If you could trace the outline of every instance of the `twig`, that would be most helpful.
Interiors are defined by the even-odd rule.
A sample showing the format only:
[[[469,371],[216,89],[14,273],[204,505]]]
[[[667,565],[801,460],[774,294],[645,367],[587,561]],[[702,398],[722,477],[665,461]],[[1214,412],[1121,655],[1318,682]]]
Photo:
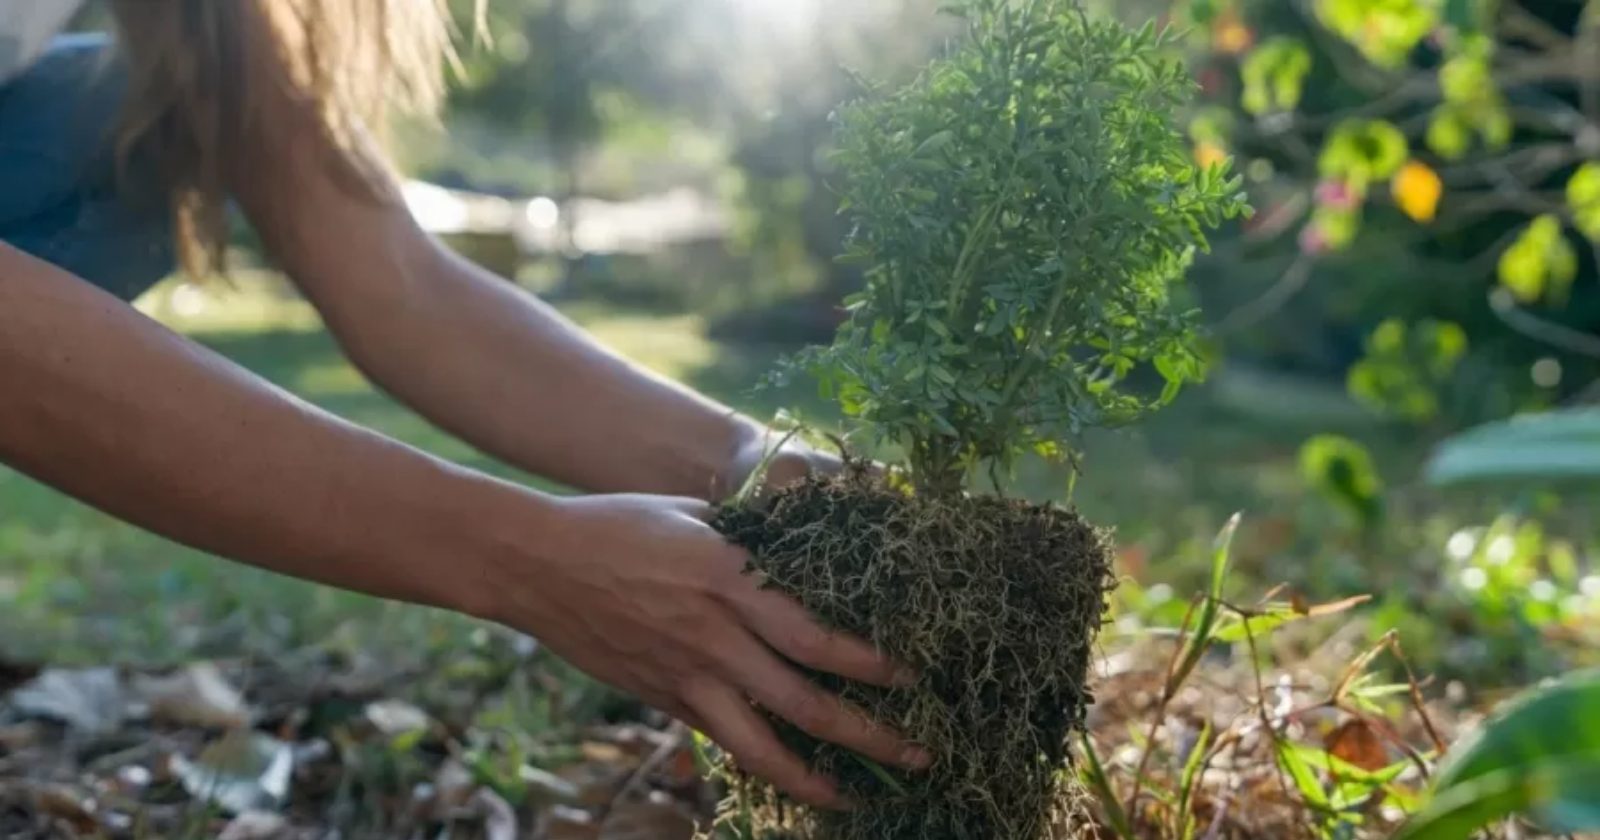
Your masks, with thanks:
[[[1267,699],[1265,686],[1261,673],[1259,653],[1254,632],[1247,620],[1244,626],[1257,692],[1257,708],[1264,733],[1272,745],[1275,775],[1286,798],[1293,801],[1294,793],[1286,776],[1284,768],[1277,754],[1280,738],[1278,731],[1272,724],[1267,712]],[[1304,810],[1299,813],[1305,819],[1309,835],[1316,835],[1315,827]],[[1306,798],[1301,796],[1302,802]]]
[[[1281,309],[1307,286],[1312,276],[1315,259],[1302,253],[1290,266],[1280,279],[1258,297],[1229,313],[1213,328],[1213,332],[1220,334],[1232,333],[1253,326]]]
[[[1519,307],[1512,293],[1502,288],[1495,288],[1488,293],[1489,305],[1497,317],[1510,328],[1527,337],[1566,351],[1600,360],[1600,337],[1595,336],[1539,317]]]
[[[691,735],[689,728],[681,722],[675,720],[666,731],[666,736],[657,747],[626,780],[614,796],[599,813],[596,824],[602,827],[618,807],[646,786],[650,777],[675,755],[687,746]]]
[[[1508,34],[1523,38],[1533,45],[1546,49],[1566,49],[1572,46],[1572,39],[1537,16],[1528,12],[1517,3],[1504,3],[1502,7],[1504,31]]]
[[[1437,752],[1442,755],[1446,751],[1448,746],[1440,736],[1426,708],[1419,685],[1409,660],[1405,655],[1397,635],[1391,643],[1391,651],[1406,671],[1412,702]]]
[[[1167,668],[1162,690],[1148,734],[1133,776],[1133,788],[1124,809],[1130,820],[1136,822],[1138,818],[1136,807],[1143,790],[1144,775],[1153,753],[1157,735],[1166,715],[1166,710],[1177,691],[1173,684],[1180,661],[1185,654],[1187,646],[1187,633],[1202,598],[1191,602],[1182,624],[1176,648]]]

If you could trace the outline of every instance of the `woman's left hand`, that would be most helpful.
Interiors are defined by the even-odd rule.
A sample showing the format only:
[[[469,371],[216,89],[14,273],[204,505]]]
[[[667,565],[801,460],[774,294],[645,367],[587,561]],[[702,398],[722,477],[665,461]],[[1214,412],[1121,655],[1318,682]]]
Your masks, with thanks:
[[[761,433],[752,435],[738,450],[728,473],[730,479],[726,494],[730,496],[739,492],[752,473],[765,467],[760,493],[764,495],[773,493],[813,475],[832,475],[844,470],[844,462],[839,456],[812,447],[797,437],[786,438],[784,433],[764,429]],[[776,454],[772,454],[774,447],[780,447]]]

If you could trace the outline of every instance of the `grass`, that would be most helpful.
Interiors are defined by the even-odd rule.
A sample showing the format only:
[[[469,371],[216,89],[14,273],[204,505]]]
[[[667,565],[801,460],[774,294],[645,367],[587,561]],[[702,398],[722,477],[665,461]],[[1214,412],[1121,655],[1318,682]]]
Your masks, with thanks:
[[[330,638],[366,649],[407,649],[419,637],[450,644],[475,627],[453,618],[307,585],[215,560],[126,526],[16,474],[0,470],[0,626],[12,654],[60,661],[160,662]],[[1186,592],[1204,587],[1209,539],[1230,513],[1245,509],[1257,525],[1237,553],[1240,574],[1270,582],[1289,580],[1335,598],[1366,591],[1365,566],[1300,563],[1295,547],[1323,537],[1314,530],[1326,512],[1309,507],[1294,464],[1297,447],[1312,434],[1334,428],[1373,439],[1373,427],[1334,390],[1234,371],[1184,398],[1136,432],[1102,433],[1090,442],[1087,471],[1072,497],[1089,518],[1118,528],[1123,572]],[[278,385],[338,415],[465,465],[538,485],[538,481],[496,463],[374,390],[345,360],[310,308],[269,276],[246,276],[230,287],[204,290],[165,286],[139,304],[143,310]],[[692,315],[630,312],[596,302],[566,306],[567,313],[611,348],[759,417],[771,417],[781,405],[828,423],[831,414],[815,394],[755,392],[753,385],[788,347],[720,344],[706,337],[704,321]],[[1064,498],[1068,481],[1063,471],[1036,465],[1018,475],[1018,487],[1033,497]],[[1387,465],[1415,462],[1419,453],[1391,441],[1381,460]],[[1296,534],[1300,543],[1273,534]]]

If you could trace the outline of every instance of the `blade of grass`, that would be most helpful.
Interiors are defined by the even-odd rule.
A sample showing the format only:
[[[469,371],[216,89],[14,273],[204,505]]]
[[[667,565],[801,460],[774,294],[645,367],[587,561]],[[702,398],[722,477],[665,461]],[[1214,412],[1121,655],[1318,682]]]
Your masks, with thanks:
[[[882,782],[893,790],[898,796],[909,796],[909,791],[882,766],[873,760],[855,753],[851,753],[853,758]]]
[[[1085,773],[1091,789],[1099,800],[1106,813],[1106,817],[1116,835],[1123,840],[1136,840],[1130,820],[1112,790],[1109,779],[1089,737],[1085,733],[1081,737],[1087,763]]]
[[[1176,687],[1186,681],[1211,643],[1222,604],[1222,592],[1230,562],[1232,541],[1242,518],[1241,514],[1235,513],[1217,537],[1213,549],[1210,588],[1179,665],[1168,680],[1168,694],[1175,693]]]
[[[1192,806],[1194,789],[1202,768],[1206,762],[1206,755],[1209,748],[1212,730],[1210,721],[1206,721],[1197,740],[1192,749],[1180,776],[1180,791],[1178,807],[1178,819],[1182,827],[1182,837],[1186,840],[1192,836],[1194,828],[1193,816],[1190,812]]]

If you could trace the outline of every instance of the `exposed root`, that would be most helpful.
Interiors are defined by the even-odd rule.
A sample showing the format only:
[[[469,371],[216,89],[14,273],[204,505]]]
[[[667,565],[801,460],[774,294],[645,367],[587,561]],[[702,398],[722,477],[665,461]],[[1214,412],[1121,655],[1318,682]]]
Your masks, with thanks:
[[[773,789],[727,766],[734,793],[730,810],[749,817],[758,837],[840,840],[921,840],[925,839],[1038,840],[1067,836],[1073,805],[1069,739],[1084,723],[1093,641],[1101,625],[1111,584],[1109,535],[1069,510],[996,498],[927,499],[912,497],[858,470],[843,477],[807,481],[777,496],[764,509],[730,508],[715,523],[730,539],[752,552],[754,569],[772,586],[794,596],[828,625],[871,640],[892,657],[919,670],[920,680],[909,689],[879,689],[816,673],[811,677],[931,749],[937,760],[930,772],[913,774],[887,770],[780,724],[784,740],[833,778],[860,807],[848,813],[813,813],[785,801]]]

